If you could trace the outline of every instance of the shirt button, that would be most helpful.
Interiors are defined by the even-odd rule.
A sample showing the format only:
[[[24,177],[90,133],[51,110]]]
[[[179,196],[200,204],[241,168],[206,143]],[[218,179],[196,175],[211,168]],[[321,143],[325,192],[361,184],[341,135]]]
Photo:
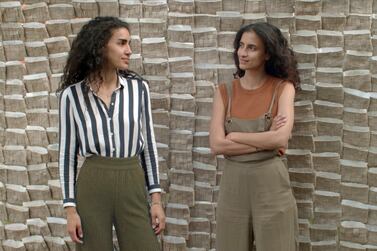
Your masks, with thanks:
[[[111,105],[114,105],[114,102],[112,102]]]
[[[113,136],[113,134],[114,133],[110,132],[110,136]]]

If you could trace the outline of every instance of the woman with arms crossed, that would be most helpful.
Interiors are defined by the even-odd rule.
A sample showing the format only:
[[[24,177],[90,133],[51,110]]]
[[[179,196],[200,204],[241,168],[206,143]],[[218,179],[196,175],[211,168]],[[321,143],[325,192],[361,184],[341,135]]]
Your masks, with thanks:
[[[237,69],[236,78],[230,83],[220,85],[215,94],[210,131],[210,145],[213,153],[225,155],[226,163],[221,180],[217,214],[216,251],[244,251],[251,250],[255,239],[257,251],[294,251],[297,247],[297,209],[290,185],[288,172],[280,157],[284,152],[293,127],[294,115],[294,101],[295,89],[299,89],[299,78],[295,59],[292,50],[288,48],[288,44],[278,28],[267,23],[256,23],[241,28],[236,35],[234,43],[234,58]]]
[[[116,18],[110,17],[98,17],[85,24],[73,42],[65,68],[60,90],[59,117],[59,138],[60,142],[59,157],[59,165],[64,207],[67,214],[67,228],[70,236],[76,245],[78,251],[113,251],[112,227],[114,224],[121,251],[153,251],[160,250],[156,235],[164,229],[165,218],[161,203],[157,150],[154,135],[148,85],[142,78],[128,69],[131,52],[130,45],[130,32],[128,24]],[[77,154],[86,157],[76,184],[77,162]],[[148,210],[146,185],[151,197],[150,216]]]

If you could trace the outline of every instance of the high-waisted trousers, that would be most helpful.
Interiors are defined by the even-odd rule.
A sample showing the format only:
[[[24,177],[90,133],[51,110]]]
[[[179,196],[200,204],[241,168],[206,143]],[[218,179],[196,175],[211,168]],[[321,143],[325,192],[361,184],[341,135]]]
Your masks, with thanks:
[[[238,162],[226,160],[225,169],[221,178],[219,199],[217,208],[216,227],[216,251],[248,251],[253,249],[253,242],[255,241],[256,251],[297,251],[297,247],[298,227],[296,202],[290,186],[289,176],[287,168],[279,157],[274,157],[269,159],[252,162]]]
[[[127,158],[111,158],[96,156],[91,156],[86,159],[80,171],[76,185],[77,210],[81,220],[83,232],[83,244],[76,244],[76,251],[114,251],[113,244],[112,227],[114,224],[119,245],[121,251],[156,251],[160,250],[160,246],[156,236],[152,228],[151,223],[148,206],[144,172],[137,157]]]

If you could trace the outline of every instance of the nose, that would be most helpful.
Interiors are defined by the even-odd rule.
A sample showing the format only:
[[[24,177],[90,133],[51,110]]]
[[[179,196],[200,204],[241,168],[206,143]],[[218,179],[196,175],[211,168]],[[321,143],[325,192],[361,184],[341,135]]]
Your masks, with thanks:
[[[238,54],[241,58],[242,57],[246,55],[246,50],[241,47],[239,48],[238,49]]]
[[[132,50],[130,46],[130,44],[127,44],[125,47],[125,54],[127,55],[131,55],[132,54]]]

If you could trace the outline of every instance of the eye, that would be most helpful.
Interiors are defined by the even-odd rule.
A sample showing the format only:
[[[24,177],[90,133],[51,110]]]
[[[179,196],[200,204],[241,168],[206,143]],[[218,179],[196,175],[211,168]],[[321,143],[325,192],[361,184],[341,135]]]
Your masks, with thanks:
[[[122,46],[126,45],[126,44],[130,42],[127,40],[119,40],[118,44]]]
[[[256,47],[254,45],[250,45],[248,48],[249,50],[254,51],[256,50]]]

